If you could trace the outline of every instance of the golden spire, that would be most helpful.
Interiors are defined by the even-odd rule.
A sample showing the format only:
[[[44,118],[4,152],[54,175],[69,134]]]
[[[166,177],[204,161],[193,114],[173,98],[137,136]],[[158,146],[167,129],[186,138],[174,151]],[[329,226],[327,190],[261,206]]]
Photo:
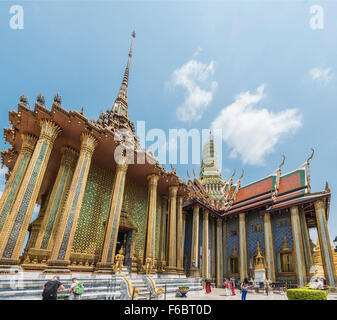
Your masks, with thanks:
[[[123,80],[116,99],[112,110],[115,113],[128,117],[128,103],[127,99],[128,91],[128,87],[129,71],[131,58],[132,56],[133,44],[135,36],[136,36],[135,31],[133,31],[132,36],[132,38],[129,52],[127,65],[124,73]]]

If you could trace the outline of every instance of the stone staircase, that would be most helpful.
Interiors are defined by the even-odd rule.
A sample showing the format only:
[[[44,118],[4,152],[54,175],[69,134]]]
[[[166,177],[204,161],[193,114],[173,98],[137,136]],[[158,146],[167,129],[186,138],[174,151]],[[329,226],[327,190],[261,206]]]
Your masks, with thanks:
[[[42,291],[43,286],[52,276],[38,278],[35,276],[22,279],[9,276],[0,276],[0,300],[42,300]],[[79,275],[74,275],[72,276],[77,277],[79,282],[83,282],[85,290],[82,296],[82,300],[112,300],[119,299],[121,295],[120,292],[120,280],[109,277],[87,277]],[[71,285],[71,276],[61,276],[61,282],[67,290]],[[69,294],[68,290],[64,291],[59,291],[58,294]]]
[[[61,275],[60,280],[66,289],[70,287],[72,277],[76,277],[78,281],[83,282],[85,290],[82,296],[82,300],[109,300],[130,299],[130,295],[128,295],[127,290],[123,276],[102,275],[73,273],[68,275]],[[188,286],[190,289],[190,294],[198,294],[202,292],[201,279],[187,278],[183,276],[155,275],[150,276],[155,282],[157,289],[162,288],[162,294],[158,296],[154,294],[153,288],[144,275],[130,274],[126,268],[123,272],[130,281],[133,287],[140,290],[135,300],[168,299],[180,295],[177,293],[179,286]],[[7,275],[0,275],[0,300],[42,300],[42,287],[48,280],[52,279],[52,275],[42,275],[38,273],[30,272],[24,272],[21,276]],[[58,293],[61,294],[68,294],[68,291]]]
[[[141,276],[137,277],[134,277],[130,279],[133,287],[134,289],[138,289],[139,291],[137,297],[133,300],[149,300],[150,298],[150,289],[145,282]]]

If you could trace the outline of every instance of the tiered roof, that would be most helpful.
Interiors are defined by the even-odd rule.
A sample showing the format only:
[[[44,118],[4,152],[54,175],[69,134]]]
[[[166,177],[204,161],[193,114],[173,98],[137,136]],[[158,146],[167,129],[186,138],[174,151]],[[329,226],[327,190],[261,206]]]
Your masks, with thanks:
[[[285,160],[284,158],[278,169],[273,173],[266,177],[244,186],[241,186],[242,174],[236,184],[233,184],[233,174],[223,189],[223,197],[225,201],[220,209],[213,206],[205,189],[197,193],[190,185],[197,185],[196,177],[193,182],[189,179],[188,185],[190,186],[189,201],[185,206],[185,210],[196,203],[210,211],[213,215],[222,217],[258,209],[263,211],[270,212],[276,211],[296,205],[301,204],[305,210],[309,213],[313,211],[312,201],[319,199],[326,199],[327,213],[330,200],[330,191],[327,186],[325,192],[311,193],[309,167],[310,161],[315,153],[312,149],[312,154],[303,165],[291,172],[282,175],[281,170]]]

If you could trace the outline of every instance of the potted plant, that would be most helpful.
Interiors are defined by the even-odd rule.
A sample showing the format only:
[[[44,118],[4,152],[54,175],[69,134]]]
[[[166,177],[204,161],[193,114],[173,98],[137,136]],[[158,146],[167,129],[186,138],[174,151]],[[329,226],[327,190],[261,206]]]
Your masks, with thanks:
[[[182,286],[178,288],[178,290],[182,297],[186,297],[187,292],[189,291],[189,287],[187,286]]]
[[[67,294],[61,294],[57,296],[57,300],[69,300],[69,295]]]

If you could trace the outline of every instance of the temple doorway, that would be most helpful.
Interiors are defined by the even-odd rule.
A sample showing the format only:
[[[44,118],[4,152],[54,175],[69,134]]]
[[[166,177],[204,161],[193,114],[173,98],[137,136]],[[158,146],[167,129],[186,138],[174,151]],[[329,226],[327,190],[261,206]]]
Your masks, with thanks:
[[[128,230],[119,230],[117,240],[115,255],[118,254],[118,253],[122,246],[123,246],[124,250],[124,255],[125,253],[126,246],[128,234]]]

